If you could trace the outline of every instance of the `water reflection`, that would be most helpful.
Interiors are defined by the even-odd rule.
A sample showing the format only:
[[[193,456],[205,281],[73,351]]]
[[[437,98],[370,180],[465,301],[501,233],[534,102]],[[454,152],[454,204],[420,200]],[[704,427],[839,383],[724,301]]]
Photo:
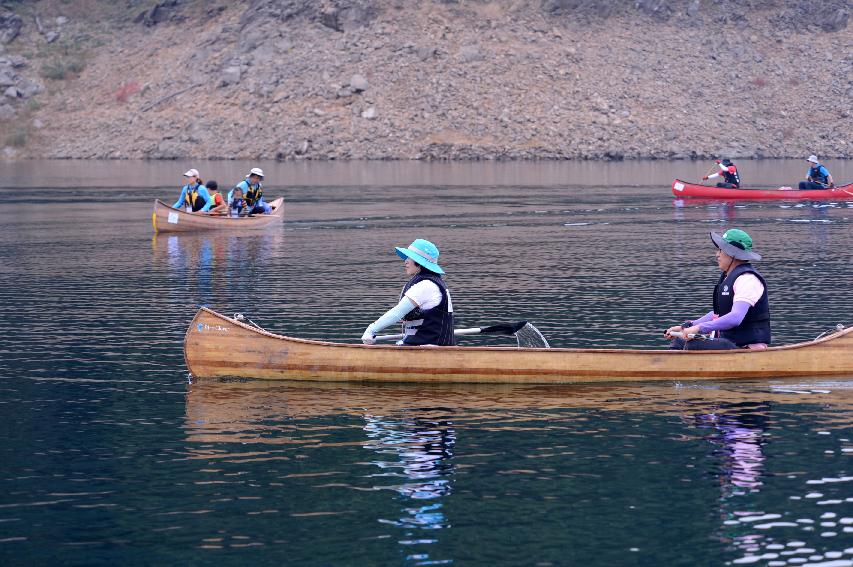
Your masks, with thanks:
[[[716,199],[675,199],[673,202],[673,211],[674,219],[681,221],[687,218],[686,213],[692,209],[705,211],[709,220],[723,224],[733,221],[737,219],[737,209],[745,207],[744,202],[734,201],[724,201]]]
[[[720,461],[720,482],[722,490],[722,499],[727,499],[736,494],[743,494],[743,490],[757,491],[762,484],[762,476],[765,458],[762,449],[769,407],[765,404],[748,402],[739,404],[723,404],[717,411],[696,415],[695,422],[700,429],[709,430],[707,438],[715,447],[712,456]]]
[[[788,565],[792,564],[849,565],[851,561],[825,562],[843,557],[845,544],[834,540],[840,532],[849,533],[853,531],[847,528],[848,518],[842,518],[839,525],[837,513],[826,509],[853,501],[850,497],[828,497],[809,488],[816,485],[835,484],[853,480],[850,476],[811,479],[802,473],[785,469],[783,462],[786,455],[775,452],[772,458],[764,446],[773,439],[771,415],[778,412],[770,401],[754,401],[744,402],[723,402],[712,412],[695,415],[695,424],[701,430],[707,431],[706,439],[715,447],[710,456],[719,463],[718,473],[721,492],[719,503],[720,529],[718,539],[727,544],[736,557],[732,564]],[[778,486],[772,487],[773,497],[759,500],[756,495],[766,488],[774,473],[795,481],[793,492],[780,491]],[[773,394],[827,394],[827,390],[791,389],[782,388],[768,393],[766,399],[778,401]],[[843,453],[849,440],[846,436],[837,440]],[[829,430],[819,429],[817,434],[832,435]],[[834,492],[839,495],[846,494],[843,488]]]
[[[381,455],[394,456],[395,460],[378,460],[371,463],[384,471],[368,476],[377,478],[388,477],[402,478],[411,481],[391,487],[404,496],[415,500],[434,499],[450,493],[450,477],[454,469],[451,462],[456,436],[451,420],[442,418],[429,418],[421,415],[399,419],[367,415],[365,429],[368,440],[364,447]]]
[[[269,260],[282,245],[284,235],[279,229],[264,232],[228,233],[206,232],[190,234],[153,235],[151,242],[154,266],[167,266],[170,280],[169,292],[175,304],[208,305],[220,303],[241,305],[243,292],[269,264]]]
[[[456,440],[456,432],[450,419],[441,415],[442,410],[417,410],[413,415],[394,417],[366,415],[364,429],[368,439],[363,447],[378,454],[381,458],[370,463],[383,471],[367,475],[372,479],[378,479],[381,483],[389,479],[393,484],[382,487],[392,489],[403,497],[402,515],[395,519],[380,518],[378,522],[395,526],[406,530],[399,544],[407,546],[437,543],[435,536],[421,537],[416,530],[435,530],[451,527],[443,511],[444,504],[441,499],[452,494],[453,450]],[[425,560],[432,564],[444,563],[423,552],[408,553],[407,558],[421,565]]]
[[[420,415],[429,421],[450,421],[448,414],[461,411],[489,416],[492,410],[597,408],[610,411],[636,412],[690,417],[690,423],[698,427],[697,416],[716,414],[727,415],[726,421],[746,420],[746,427],[755,427],[743,408],[764,408],[769,402],[774,405],[809,404],[821,407],[834,428],[853,427],[853,382],[842,381],[802,383],[796,380],[780,380],[773,383],[740,381],[720,385],[710,382],[679,384],[660,383],[549,385],[474,384],[370,384],[314,382],[286,382],[202,380],[186,387],[186,415],[190,436],[207,435],[212,424],[218,428],[236,424],[257,423],[273,419],[298,419],[327,415],[355,415],[365,420],[370,416],[390,416],[400,413],[410,420]],[[453,427],[454,445],[457,427]],[[725,408],[742,408],[734,412]],[[428,411],[421,408],[441,408]]]
[[[829,215],[829,212],[833,205],[822,203],[812,203],[806,207],[808,213],[808,217],[802,220],[813,224],[814,228],[811,232],[813,249],[815,258],[819,258],[824,259],[833,257],[833,253],[828,247],[829,240],[828,225],[832,222]]]
[[[603,540],[572,544],[602,550],[611,522],[620,522],[628,505],[647,511],[638,526],[668,508],[695,541],[719,541],[736,564],[805,549],[830,559],[838,551],[828,532],[843,533],[848,526],[835,516],[846,500],[843,462],[813,463],[806,473],[791,452],[853,452],[848,434],[853,423],[853,383],[841,381],[800,383],[796,381],[683,384],[623,384],[566,386],[354,384],[202,381],[188,386],[186,397],[187,456],[202,463],[199,474],[214,484],[250,475],[241,487],[243,498],[258,498],[258,510],[270,509],[279,485],[299,518],[357,513],[360,520],[352,535],[372,542],[391,538],[410,564],[429,564],[457,560],[452,542],[464,535],[471,519],[471,489],[497,494],[499,503],[525,514],[540,509],[542,500],[574,498],[572,507],[549,508],[555,522],[581,531],[588,521]],[[685,494],[698,508],[671,501],[665,492],[637,491],[631,470],[640,478],[652,473],[661,479],[683,477],[691,488]],[[248,463],[264,463],[279,473],[266,491]],[[612,441],[604,452],[596,440],[605,430]],[[505,535],[511,527],[496,519],[494,530]],[[647,444],[643,439],[678,439],[677,443]],[[600,492],[589,488],[590,478],[602,481]],[[563,532],[549,533],[557,541],[567,537]],[[489,545],[499,547],[505,543],[497,536]],[[706,492],[711,477],[715,491]],[[684,453],[700,455],[698,462]],[[644,423],[642,433],[633,424]]]

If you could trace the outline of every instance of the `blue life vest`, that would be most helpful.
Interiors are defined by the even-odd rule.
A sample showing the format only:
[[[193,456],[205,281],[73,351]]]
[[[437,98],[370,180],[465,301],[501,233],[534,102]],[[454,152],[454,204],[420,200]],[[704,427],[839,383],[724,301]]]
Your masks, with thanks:
[[[715,288],[713,304],[715,314],[722,316],[731,312],[734,301],[734,293],[733,286],[736,279],[741,275],[747,273],[752,273],[759,279],[764,286],[764,291],[758,302],[748,310],[741,324],[736,327],[720,332],[720,336],[730,340],[739,347],[757,343],[765,343],[769,345],[771,341],[770,316],[767,286],[763,277],[751,264],[747,263],[736,267],[728,274],[722,273],[719,281]]]
[[[199,183],[191,188],[188,184],[184,188],[186,189],[185,202],[186,206],[191,207],[192,211],[196,212],[202,209],[207,204],[207,200],[198,194],[198,190],[201,184]]]
[[[229,204],[230,214],[233,216],[239,216],[243,210],[247,208],[246,200],[243,198],[238,199],[233,197]]]
[[[401,293],[401,300],[409,288],[421,281],[428,280],[436,284],[441,292],[442,296],[441,302],[431,309],[423,310],[418,306],[404,317],[404,337],[402,341],[404,345],[428,345],[449,346],[455,344],[453,329],[454,325],[451,299],[443,279],[435,274],[422,272],[412,277],[404,287]]]
[[[810,168],[808,175],[810,179],[823,185],[828,185],[828,171],[821,165],[819,165]],[[822,173],[826,170],[827,174]]]

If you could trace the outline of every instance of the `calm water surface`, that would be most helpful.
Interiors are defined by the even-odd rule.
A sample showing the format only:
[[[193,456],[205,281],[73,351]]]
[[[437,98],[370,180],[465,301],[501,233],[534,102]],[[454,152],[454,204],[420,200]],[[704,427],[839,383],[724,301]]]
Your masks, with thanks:
[[[852,318],[853,210],[847,203],[674,203],[668,186],[674,176],[696,180],[707,164],[653,162],[612,164],[261,164],[268,173],[267,194],[286,196],[285,226],[256,234],[153,235],[150,219],[153,198],[176,199],[180,173],[192,165],[227,187],[255,163],[0,163],[0,185],[7,195],[26,186],[42,199],[0,202],[0,313],[7,332],[0,344],[0,560],[3,564],[134,565],[164,564],[273,565],[853,565],[853,379],[707,383],[684,378],[676,383],[533,387],[188,382],[181,337],[198,304],[245,315],[272,331],[303,337],[357,342],[365,326],[392,305],[405,277],[392,247],[422,236],[438,243],[461,327],[524,319],[534,322],[554,346],[660,348],[663,327],[707,311],[716,268],[708,231],[738,226],[752,233],[769,283],[776,344],[807,340]],[[763,186],[792,184],[804,174],[803,161],[738,164]],[[851,163],[830,167],[840,182],[853,178]],[[507,344],[499,338],[477,337],[465,344]]]

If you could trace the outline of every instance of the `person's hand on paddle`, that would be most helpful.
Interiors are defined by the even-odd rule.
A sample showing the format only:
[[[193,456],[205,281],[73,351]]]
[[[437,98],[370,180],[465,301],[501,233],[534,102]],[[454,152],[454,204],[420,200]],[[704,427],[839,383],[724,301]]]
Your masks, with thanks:
[[[682,332],[683,327],[681,325],[677,325],[669,328],[664,331],[664,337],[669,340],[671,340],[676,338],[672,336],[672,333],[677,332]]]
[[[683,325],[679,325],[668,328],[664,333],[664,338],[671,340],[675,338],[672,333],[679,333],[678,338],[684,339],[685,341],[694,340],[695,337],[690,335],[700,336],[700,330],[698,325],[691,325],[687,321]]]
[[[374,329],[374,325],[370,324],[365,331],[361,339],[363,343],[368,345],[372,345],[376,343],[375,336],[376,338],[376,333]]]
[[[700,333],[700,327],[697,325],[693,325],[682,330],[683,335],[682,338],[686,341],[694,340],[694,336],[698,336]]]

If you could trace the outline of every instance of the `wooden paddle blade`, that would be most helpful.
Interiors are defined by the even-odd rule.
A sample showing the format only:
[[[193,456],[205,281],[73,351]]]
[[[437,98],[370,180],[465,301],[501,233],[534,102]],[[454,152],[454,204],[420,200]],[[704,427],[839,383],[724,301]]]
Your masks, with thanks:
[[[480,333],[487,334],[498,334],[513,335],[526,325],[528,321],[519,321],[514,323],[500,324],[487,327],[481,328]]]

